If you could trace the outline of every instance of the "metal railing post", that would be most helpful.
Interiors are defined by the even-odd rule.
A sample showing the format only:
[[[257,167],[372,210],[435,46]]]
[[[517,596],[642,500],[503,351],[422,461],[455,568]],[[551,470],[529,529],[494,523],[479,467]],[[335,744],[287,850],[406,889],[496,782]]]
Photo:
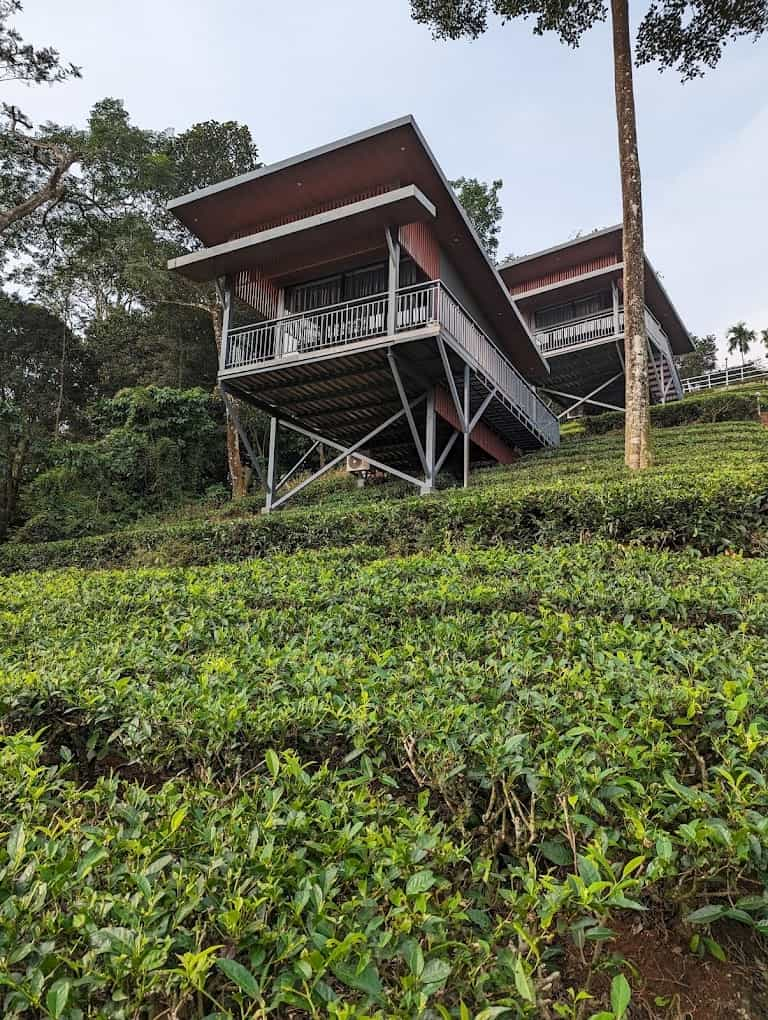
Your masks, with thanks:
[[[400,250],[399,242],[393,238],[391,228],[387,227],[385,232],[389,256],[388,263],[387,324],[387,335],[394,335],[397,327],[397,295],[399,287],[399,272]]]
[[[219,373],[226,371],[228,356],[229,334],[231,317],[232,291],[231,283],[229,277],[224,277],[223,280],[217,280],[216,288],[219,299],[223,305],[222,318],[222,329],[221,344],[219,354]]]

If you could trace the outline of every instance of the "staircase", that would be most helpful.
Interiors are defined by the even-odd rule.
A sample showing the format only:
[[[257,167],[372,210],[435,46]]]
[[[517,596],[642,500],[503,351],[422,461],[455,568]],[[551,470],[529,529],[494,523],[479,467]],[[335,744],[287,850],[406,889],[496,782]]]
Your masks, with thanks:
[[[649,344],[649,393],[652,404],[660,404],[679,399],[682,395],[682,388],[676,372],[671,368],[667,359],[653,344]]]

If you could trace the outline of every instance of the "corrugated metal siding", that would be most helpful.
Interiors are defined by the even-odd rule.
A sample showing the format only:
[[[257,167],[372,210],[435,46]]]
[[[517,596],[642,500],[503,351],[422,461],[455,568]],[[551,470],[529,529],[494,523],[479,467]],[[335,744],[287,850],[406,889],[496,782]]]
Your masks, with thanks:
[[[600,269],[607,268],[621,262],[621,255],[611,254],[601,256],[580,264],[562,269],[512,285],[509,289],[511,294],[519,294],[582,276]]]
[[[439,247],[431,229],[427,223],[412,223],[404,225],[399,228],[399,240],[401,244],[430,280],[440,279],[440,256]]]
[[[508,446],[490,429],[481,421],[475,427],[471,434],[471,441],[500,464],[509,464],[518,459],[517,454]],[[461,426],[451,397],[447,391],[438,385],[435,389],[435,410],[440,417],[458,431],[461,431]]]
[[[236,297],[256,310],[268,320],[276,318],[278,314],[279,289],[258,268],[237,273],[234,288]]]

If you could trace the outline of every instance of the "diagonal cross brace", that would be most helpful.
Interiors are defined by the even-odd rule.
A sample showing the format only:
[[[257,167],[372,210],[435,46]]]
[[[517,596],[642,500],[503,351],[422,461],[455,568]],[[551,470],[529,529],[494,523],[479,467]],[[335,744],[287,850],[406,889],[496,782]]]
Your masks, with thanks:
[[[425,475],[428,471],[427,461],[425,452],[413,415],[408,398],[403,385],[396,358],[391,348],[386,352],[393,377],[408,423],[417,453]]]
[[[275,488],[276,492],[280,490],[302,465],[320,445],[320,441],[316,441],[283,476],[278,482]]]
[[[623,371],[618,373],[600,385],[584,397],[579,397],[578,395],[555,390],[548,387],[540,387],[541,390],[552,395],[574,400],[575,402],[559,415],[558,419],[562,418],[583,403],[590,403],[613,410],[623,411],[625,409],[616,405],[609,404],[599,401],[593,399],[595,395],[623,376]]]
[[[462,432],[466,432],[467,428],[467,423],[454,378],[443,339],[438,335],[436,339],[438,348],[454,405],[461,427]]]
[[[323,437],[318,434],[288,422],[282,422],[283,426],[313,440],[322,442],[330,447],[340,451],[338,455],[279,499],[271,503],[271,508],[275,509],[342,461],[347,456],[357,450],[398,420],[405,416],[405,411],[400,409],[367,434],[347,447]],[[417,486],[422,486],[422,481],[368,456],[369,463],[406,481]],[[425,395],[421,395],[409,404],[411,409],[425,400]]]

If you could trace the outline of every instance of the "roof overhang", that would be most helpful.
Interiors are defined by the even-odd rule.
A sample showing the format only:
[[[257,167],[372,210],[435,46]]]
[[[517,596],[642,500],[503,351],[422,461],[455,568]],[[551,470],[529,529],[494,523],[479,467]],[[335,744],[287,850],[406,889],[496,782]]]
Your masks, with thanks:
[[[365,241],[378,232],[382,241],[385,227],[433,219],[436,214],[435,205],[413,184],[275,227],[199,250],[169,261],[168,268],[196,281],[204,281],[258,265],[287,263],[299,257],[310,261],[328,251],[329,246],[353,246]]]
[[[500,275],[509,288],[516,288],[515,300],[522,309],[539,308],[584,295],[604,281],[617,277],[621,287],[623,275],[622,246],[622,226],[619,224],[507,262],[499,268]],[[646,304],[658,319],[669,339],[673,354],[683,354],[693,350],[690,335],[649,260],[645,256],[645,280]],[[610,259],[610,263],[600,268],[550,284],[536,286],[535,281],[562,271],[567,271],[597,259]],[[534,284],[528,292],[519,289],[527,280]]]
[[[622,244],[622,225],[618,224],[604,229],[594,231],[590,233],[526,255],[508,260],[499,267],[499,271],[508,287],[559,269],[566,269],[592,259],[613,254],[621,258]]]
[[[507,290],[413,118],[407,116],[170,201],[168,208],[206,247],[208,252],[174,261],[172,268],[190,274],[229,272],[258,263],[268,275],[279,276],[282,270],[277,257],[281,244],[286,254],[292,244],[301,245],[309,238],[306,225],[296,228],[297,222],[313,220],[312,210],[331,207],[346,196],[352,206],[361,193],[383,198],[411,185],[435,210],[430,218],[436,239],[458,269],[464,283],[495,328],[500,342],[521,372],[547,371],[546,364]],[[338,233],[353,227],[342,217],[317,229],[328,229],[327,262],[341,254],[349,237]],[[299,231],[269,238],[261,226],[282,223]],[[419,214],[406,222],[426,218],[422,203]],[[268,259],[266,241],[273,245],[272,254]],[[210,257],[219,261],[202,268]],[[232,243],[239,247],[216,251]],[[376,225],[371,216],[369,236]]]

